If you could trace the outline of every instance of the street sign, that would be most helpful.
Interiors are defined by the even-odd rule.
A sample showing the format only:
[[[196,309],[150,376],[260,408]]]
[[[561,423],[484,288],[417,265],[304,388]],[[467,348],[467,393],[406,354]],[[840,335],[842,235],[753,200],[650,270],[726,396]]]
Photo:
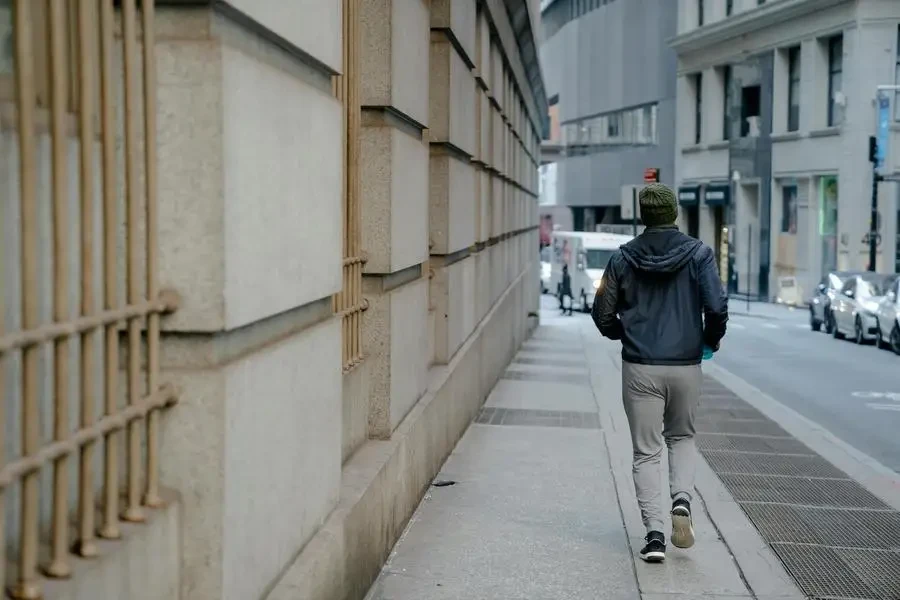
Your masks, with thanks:
[[[890,98],[885,92],[879,92],[877,102],[878,108],[877,139],[877,145],[875,159],[875,164],[876,168],[883,168],[890,139]]]
[[[643,179],[645,183],[658,183],[660,180],[659,176],[660,174],[658,168],[646,168],[644,172],[644,177]]]
[[[621,213],[620,214],[622,220],[629,221],[635,218],[635,200],[642,186],[638,185],[623,185],[621,189],[620,202]]]

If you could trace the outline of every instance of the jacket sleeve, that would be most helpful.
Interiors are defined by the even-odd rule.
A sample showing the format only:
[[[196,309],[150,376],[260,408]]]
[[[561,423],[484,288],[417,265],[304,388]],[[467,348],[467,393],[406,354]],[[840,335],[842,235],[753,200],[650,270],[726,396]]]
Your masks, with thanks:
[[[623,331],[621,322],[617,313],[619,289],[616,254],[610,260],[603,274],[600,285],[595,296],[592,309],[592,317],[596,326],[603,336],[613,340],[621,339]]]
[[[720,279],[716,265],[713,251],[707,247],[702,253],[699,270],[699,275],[702,306],[704,314],[704,330],[703,335],[704,343],[716,352],[719,348],[720,342],[726,332],[726,324],[728,320],[728,300]]]

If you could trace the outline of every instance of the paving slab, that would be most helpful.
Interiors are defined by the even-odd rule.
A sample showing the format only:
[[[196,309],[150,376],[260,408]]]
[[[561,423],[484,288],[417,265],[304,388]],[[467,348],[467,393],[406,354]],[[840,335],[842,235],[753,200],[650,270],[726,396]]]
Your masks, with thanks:
[[[438,479],[456,481],[456,485],[430,489],[368,598],[372,600],[398,600],[430,598],[529,599],[639,599],[632,557],[618,510],[616,494],[610,479],[602,431],[564,428],[472,425],[445,465]]]
[[[436,478],[456,484],[430,488],[369,594],[368,600],[472,599],[497,600],[627,599],[646,600],[719,599],[798,600],[780,565],[771,563],[771,555],[749,560],[754,577],[772,576],[773,585],[751,590],[723,532],[733,537],[753,529],[723,487],[709,484],[710,469],[700,469],[701,489],[694,504],[697,544],[687,552],[671,547],[664,565],[646,565],[637,557],[644,535],[632,482],[630,437],[622,403],[618,345],[601,340],[588,316],[561,317],[545,310],[534,338],[526,343],[486,401],[483,417],[470,427]],[[740,548],[744,557],[763,550],[758,535]],[[577,429],[573,415],[590,415],[593,427]],[[706,509],[705,500],[713,504],[719,524]],[[662,461],[660,485],[665,488],[666,461]],[[511,415],[515,417],[493,419],[493,415]]]
[[[596,406],[591,388],[582,386],[561,386],[557,383],[537,381],[525,381],[500,379],[484,405],[491,407],[523,409],[580,411],[596,413]]]

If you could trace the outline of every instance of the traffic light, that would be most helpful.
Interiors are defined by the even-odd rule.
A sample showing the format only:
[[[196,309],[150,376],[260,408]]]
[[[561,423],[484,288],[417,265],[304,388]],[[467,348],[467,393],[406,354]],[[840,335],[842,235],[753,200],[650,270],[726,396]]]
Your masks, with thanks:
[[[869,153],[868,151],[869,162],[873,163],[877,163],[878,151],[878,145],[877,140],[875,136],[870,136],[869,139]]]

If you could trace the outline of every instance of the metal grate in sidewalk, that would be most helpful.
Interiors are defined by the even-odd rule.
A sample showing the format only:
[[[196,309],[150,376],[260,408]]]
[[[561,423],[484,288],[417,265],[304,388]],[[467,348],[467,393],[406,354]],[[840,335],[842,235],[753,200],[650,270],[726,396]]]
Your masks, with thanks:
[[[526,426],[556,427],[582,429],[600,429],[599,417],[597,413],[570,411],[561,411],[526,409],[515,409],[495,407],[484,407],[476,418],[475,423],[489,425]]]
[[[698,449],[806,595],[816,599],[900,600],[900,514],[719,383],[706,378],[697,424]]]

